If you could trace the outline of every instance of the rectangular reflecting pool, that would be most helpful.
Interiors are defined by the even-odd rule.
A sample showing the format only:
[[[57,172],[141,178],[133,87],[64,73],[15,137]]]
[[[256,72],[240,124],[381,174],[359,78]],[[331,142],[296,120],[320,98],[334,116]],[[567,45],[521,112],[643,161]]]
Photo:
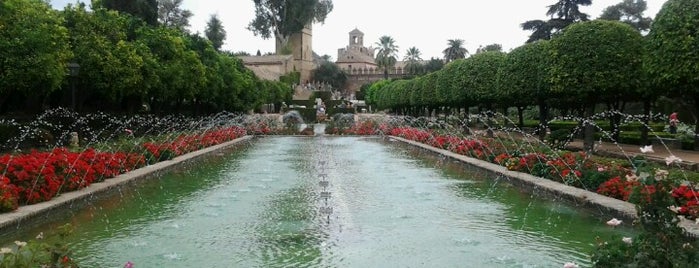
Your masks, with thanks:
[[[508,184],[504,179],[490,178],[443,157],[399,143],[375,137],[266,137],[254,139],[252,143],[196,161],[139,183],[133,187],[38,227],[19,231],[17,235],[4,238],[4,243],[30,238],[66,223],[72,223],[76,233],[69,238],[77,261],[83,267],[121,267],[129,260],[139,267],[529,267],[562,267],[566,261],[589,267],[589,255],[595,247],[595,239],[627,234],[633,230],[607,227],[595,214],[564,202],[535,196]]]

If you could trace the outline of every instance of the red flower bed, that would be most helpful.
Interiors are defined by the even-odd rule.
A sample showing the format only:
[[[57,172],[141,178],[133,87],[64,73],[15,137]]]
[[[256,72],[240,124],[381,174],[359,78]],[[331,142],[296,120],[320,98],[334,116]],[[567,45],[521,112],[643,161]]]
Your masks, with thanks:
[[[135,154],[95,152],[93,148],[80,152],[72,152],[64,148],[57,148],[49,152],[33,151],[27,154],[13,155],[0,155],[0,173],[9,179],[10,184],[16,187],[18,194],[17,199],[20,204],[31,204],[43,201],[49,200],[61,192],[74,190],[85,187],[96,181],[100,181],[113,177],[126,171],[140,166],[144,163],[142,155]]]
[[[592,190],[597,189],[597,193],[622,200],[628,201],[635,189],[640,189],[641,196],[650,199],[650,195],[656,191],[655,185],[644,185],[636,179],[625,179],[621,176],[632,175],[632,171],[617,164],[603,164],[594,162],[583,152],[568,152],[558,156],[551,156],[538,153],[519,153],[515,156],[508,153],[503,153],[504,149],[496,143],[489,143],[483,140],[473,140],[448,136],[437,135],[432,132],[408,127],[393,128],[389,134],[429,145],[435,147],[449,150],[456,153],[484,160],[488,160],[499,165],[504,166],[509,170],[519,171],[531,173],[578,187],[585,186],[584,181],[597,186],[593,186]],[[680,207],[678,213],[693,218],[699,217],[699,192],[687,186],[680,186],[674,189],[672,193]],[[602,179],[601,183],[582,176],[584,172]],[[539,174],[541,170],[547,171],[543,174]]]
[[[35,151],[24,154],[12,155],[8,154],[0,155],[0,212],[16,210],[18,204],[31,204],[49,200],[61,193],[87,187],[92,183],[102,181],[143,166],[146,162],[147,157],[162,160],[165,155],[169,158],[203,148],[229,141],[245,135],[245,129],[234,127],[222,129],[210,130],[198,135],[180,135],[168,142],[158,143],[144,143],[145,154],[116,152],[98,152],[91,148],[78,152],[72,152],[65,148],[56,148],[47,152]]]

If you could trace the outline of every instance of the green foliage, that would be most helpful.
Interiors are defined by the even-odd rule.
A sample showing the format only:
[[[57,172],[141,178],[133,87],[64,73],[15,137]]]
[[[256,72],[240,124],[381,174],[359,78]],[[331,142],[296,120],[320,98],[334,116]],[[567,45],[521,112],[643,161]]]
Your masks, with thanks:
[[[0,4],[0,60],[0,102],[0,108],[10,95],[17,95],[32,99],[39,104],[43,103],[45,97],[55,90],[59,88],[66,75],[66,65],[72,54],[69,49],[68,30],[62,25],[63,19],[46,2],[38,0],[2,0]]]
[[[469,53],[467,49],[463,47],[464,41],[465,40],[459,39],[449,39],[448,41],[447,39],[448,46],[443,52],[445,60],[447,63],[458,59],[464,59]]]
[[[599,19],[620,21],[630,25],[631,26],[641,32],[649,30],[650,26],[652,22],[652,18],[643,16],[643,12],[647,10],[647,4],[645,0],[625,0],[622,2],[608,7],[604,9],[603,13]]]
[[[406,63],[405,68],[404,66],[404,71],[409,74],[419,74],[423,73],[424,69],[422,62],[421,53],[419,49],[415,47],[410,47],[406,52],[404,59]]]
[[[550,56],[549,41],[543,40],[538,42],[528,43],[509,52],[498,73],[497,80],[499,99],[500,103],[505,103],[509,106],[526,106],[538,103],[550,98],[552,94],[549,90],[550,86],[548,82],[550,80],[549,71],[549,62]]]
[[[497,84],[497,76],[498,70],[502,67],[505,60],[506,54],[502,52],[494,51],[490,51],[477,54],[465,60],[470,63],[471,67],[465,72],[461,73],[464,80],[468,81],[468,85],[466,88],[468,91],[469,98],[474,100],[475,102],[485,104],[486,106],[495,103],[498,97]]]
[[[484,46],[480,46],[476,51],[476,54],[485,52],[492,51],[502,52],[502,46],[501,44],[493,43],[495,44],[490,44],[483,47]]]
[[[599,241],[597,250],[592,254],[592,260],[595,267],[697,267],[699,263],[699,253],[696,249],[699,244],[693,239],[688,237],[683,228],[678,225],[679,219],[675,213],[667,208],[675,203],[671,194],[672,184],[669,180],[654,177],[655,170],[640,163],[637,167],[637,175],[646,172],[651,175],[643,181],[641,187],[636,188],[630,200],[637,205],[637,215],[636,226],[641,232],[636,238],[628,238],[624,241],[618,237],[611,241]],[[649,186],[653,190],[647,190]]]
[[[369,105],[377,105],[378,103],[379,95],[380,93],[382,88],[391,82],[388,80],[381,80],[372,84],[366,89],[365,98],[365,102]]]
[[[384,70],[385,77],[383,78],[388,79],[389,68],[391,68],[395,65],[397,61],[397,57],[398,47],[395,43],[395,41],[392,37],[384,35],[379,40],[376,44],[378,46],[378,50],[375,57],[375,60],[378,68],[380,68]]]
[[[318,81],[327,83],[331,85],[334,89],[338,89],[343,88],[346,83],[347,79],[347,74],[342,70],[334,63],[329,61],[323,61],[312,73],[313,81]]]
[[[526,43],[533,42],[539,40],[548,40],[554,37],[554,35],[568,26],[580,21],[587,21],[589,16],[586,14],[579,11],[579,6],[588,6],[592,4],[592,0],[558,0],[557,2],[550,6],[546,14],[550,19],[546,21],[540,20],[532,20],[524,22],[521,25],[524,30],[529,30],[533,31]]]
[[[292,85],[296,85],[300,84],[300,72],[295,71],[285,75],[279,77],[280,82],[284,83],[291,86]]]
[[[331,0],[302,0],[292,1],[270,0],[255,0],[255,17],[249,24],[247,28],[255,34],[267,39],[274,35],[277,40],[284,47],[290,35],[299,32],[306,26],[312,23],[323,23],[328,15],[333,9],[333,4]]]
[[[216,50],[220,50],[226,38],[226,32],[223,26],[221,21],[216,14],[212,15],[207,23],[205,31],[205,35],[211,42],[213,46]]]
[[[425,73],[430,73],[435,72],[440,70],[444,67],[444,63],[441,59],[435,58],[431,58],[431,59],[427,61],[424,65],[424,69]]]
[[[577,104],[581,107],[589,107],[599,101],[632,96],[636,96],[636,90],[640,85],[642,74],[641,61],[644,50],[642,38],[639,32],[633,29],[629,25],[614,21],[588,21],[574,24],[567,28],[562,35],[552,40],[551,47],[554,58],[554,62],[552,66],[552,91],[572,96],[577,99]]]
[[[80,85],[77,90],[79,94],[78,104],[90,99],[96,99],[113,103],[117,102],[126,96],[139,95],[144,93],[142,86],[143,78],[141,70],[144,66],[144,58],[151,54],[140,54],[137,45],[127,41],[127,31],[129,24],[128,18],[121,16],[116,12],[100,8],[90,13],[86,9],[84,5],[68,6],[63,12],[70,35],[71,43],[76,58],[81,67],[77,80]]]
[[[647,38],[648,42],[649,54],[646,63],[655,87],[664,89],[669,91],[669,95],[679,97],[693,105],[695,114],[699,109],[699,65],[699,39],[696,34],[699,30],[699,2],[692,0],[668,0],[655,18]],[[695,135],[694,140],[695,146],[699,144],[699,135]],[[699,124],[695,124],[694,133],[699,133]]]
[[[663,86],[671,89],[676,93],[695,99],[699,92],[699,53],[695,53],[699,50],[699,38],[695,35],[699,29],[699,2],[692,0],[667,0],[657,15],[648,37],[649,55],[648,62],[649,70],[656,86]]]
[[[168,27],[172,27],[180,30],[184,32],[189,25],[189,19],[194,15],[191,11],[181,8],[182,0],[158,0],[158,16],[159,22],[163,25]]]
[[[112,10],[115,10],[124,13],[129,14],[133,16],[141,19],[150,25],[156,25],[158,18],[158,5],[157,0],[101,0],[102,7]]]
[[[0,268],[22,268],[45,267],[67,268],[72,267],[78,267],[78,265],[71,257],[72,254],[69,246],[63,242],[67,236],[71,235],[73,231],[71,225],[67,224],[58,228],[56,233],[44,237],[44,233],[40,233],[35,240],[31,240],[27,242],[19,241],[15,241],[15,245],[11,248],[7,247],[0,248]]]

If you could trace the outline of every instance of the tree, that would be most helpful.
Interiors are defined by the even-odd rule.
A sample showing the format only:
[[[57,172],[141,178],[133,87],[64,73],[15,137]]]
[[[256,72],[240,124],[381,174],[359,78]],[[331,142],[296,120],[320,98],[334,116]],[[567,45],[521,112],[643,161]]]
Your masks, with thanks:
[[[185,31],[188,26],[189,28],[189,19],[194,15],[191,11],[181,8],[182,0],[158,0],[158,15],[160,23],[165,26],[179,29]]]
[[[312,76],[314,81],[318,81],[327,83],[331,85],[334,89],[338,89],[342,88],[345,84],[347,80],[347,75],[334,63],[330,61],[323,61],[313,72]]]
[[[650,29],[652,21],[651,17],[644,17],[643,13],[647,8],[647,4],[645,0],[624,0],[623,2],[610,6],[605,9],[599,19],[608,20],[614,20],[623,22],[628,24],[639,31],[644,32]]]
[[[247,28],[257,36],[258,35],[265,39],[269,39],[273,34],[279,46],[278,51],[279,54],[282,49],[287,48],[289,38],[292,34],[300,32],[303,28],[312,23],[323,23],[328,15],[333,9],[333,4],[331,0],[297,0],[293,1],[277,0],[253,0],[255,4],[255,17],[249,24]]]
[[[158,4],[157,0],[101,0],[102,7],[113,10],[133,15],[134,16],[140,18],[150,25],[156,25],[158,21]]]
[[[549,40],[540,40],[535,42],[529,43],[516,48],[509,52],[502,67],[498,73],[498,90],[501,95],[500,102],[509,104],[518,108],[520,128],[523,123],[522,112],[522,108],[534,104],[538,105],[540,125],[538,131],[539,136],[543,141],[548,119],[548,101],[552,96],[549,83],[550,78],[549,74],[550,58]]]
[[[532,31],[532,33],[527,41],[527,43],[539,40],[549,40],[556,34],[568,26],[579,21],[587,21],[589,17],[587,14],[580,12],[579,6],[589,6],[593,2],[590,0],[559,0],[559,1],[549,6],[546,15],[550,17],[550,19],[546,21],[540,20],[533,20],[527,21],[521,24],[522,29]]]
[[[692,101],[695,109],[695,116],[699,114],[699,66],[699,54],[697,50],[699,46],[699,39],[696,34],[699,30],[699,2],[694,0],[668,0],[657,15],[652,25],[648,36],[649,42],[649,57],[647,63],[655,88],[666,89],[673,95]],[[695,147],[699,145],[699,135],[695,135]],[[699,131],[699,124],[696,124],[696,131]]]
[[[444,57],[445,55],[445,60],[447,63],[457,59],[462,59],[466,57],[469,53],[467,49],[463,47],[464,41],[465,40],[459,39],[449,39],[448,42],[448,47],[443,51]]]
[[[212,14],[208,22],[205,30],[205,34],[207,38],[211,41],[213,46],[216,50],[220,50],[226,38],[226,32],[221,22],[216,14]]]
[[[497,76],[498,70],[502,67],[506,57],[505,53],[497,51],[490,51],[476,54],[466,60],[470,63],[470,68],[465,72],[458,74],[465,76],[463,79],[468,80],[468,85],[467,89],[470,89],[467,94],[477,103],[481,104],[488,110],[492,110],[492,105],[497,101]]]
[[[434,72],[441,70],[444,66],[444,63],[442,59],[432,57],[431,59],[427,61],[424,65],[424,69],[425,73],[429,73]]]
[[[476,50],[476,54],[484,52],[493,51],[503,52],[502,51],[502,46],[499,44],[495,43],[493,44],[487,45],[484,47],[480,47]]]
[[[643,74],[642,59],[644,54],[643,39],[639,32],[628,25],[617,21],[596,20],[592,21],[577,23],[569,27],[559,36],[552,40],[551,47],[554,58],[551,73],[552,88],[554,92],[569,95],[576,98],[578,107],[584,110],[584,116],[589,117],[594,114],[594,106],[601,101],[612,106],[610,110],[620,111],[624,107],[620,105],[630,97],[638,96],[636,89],[640,87]],[[587,119],[585,125],[585,149],[589,151],[592,147],[594,127]]]
[[[76,81],[79,86],[77,90],[76,108],[81,111],[84,103],[90,103],[96,106],[105,109],[109,107],[118,107],[123,100],[132,98],[136,100],[134,106],[138,107],[145,98],[147,88],[144,84],[144,58],[139,54],[137,45],[127,40],[127,32],[130,23],[134,18],[120,14],[116,11],[98,8],[90,13],[83,4],[76,7],[69,6],[63,11],[70,34],[71,44],[77,62],[82,66]]]
[[[384,69],[384,78],[388,80],[389,69],[396,65],[397,59],[397,55],[398,47],[395,43],[395,41],[392,37],[384,35],[379,40],[376,44],[378,46],[378,50],[375,59],[378,67]]]
[[[421,53],[419,49],[415,47],[411,47],[406,51],[406,55],[404,58],[405,63],[406,61],[405,70],[406,72],[410,74],[417,74],[421,73],[423,69],[423,65],[421,64],[422,58],[420,57]]]
[[[9,0],[0,1],[0,109],[5,110],[4,105],[9,98],[16,97],[33,105],[32,110],[40,108],[48,94],[59,88],[66,77],[66,65],[72,55],[69,49],[68,30],[62,25],[63,19],[45,1]]]

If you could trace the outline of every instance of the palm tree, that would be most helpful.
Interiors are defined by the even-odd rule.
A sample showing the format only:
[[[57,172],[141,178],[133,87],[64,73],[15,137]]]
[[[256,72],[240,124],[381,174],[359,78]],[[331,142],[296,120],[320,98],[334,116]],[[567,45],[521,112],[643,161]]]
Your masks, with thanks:
[[[420,50],[415,47],[411,47],[406,51],[406,55],[403,60],[407,62],[405,66],[406,71],[411,74],[415,74],[420,73],[422,68],[422,64],[420,62],[422,61],[421,54]]]
[[[379,68],[384,68],[384,78],[388,80],[388,72],[389,68],[395,66],[397,59],[398,46],[395,45],[395,41],[392,37],[384,35],[379,40],[376,44],[378,47],[378,51],[376,55],[376,62]]]
[[[463,47],[464,41],[465,40],[459,39],[451,39],[449,40],[448,41],[448,46],[443,52],[443,53],[445,57],[445,62],[450,62],[457,59],[462,59],[466,57],[469,53],[467,49]]]

